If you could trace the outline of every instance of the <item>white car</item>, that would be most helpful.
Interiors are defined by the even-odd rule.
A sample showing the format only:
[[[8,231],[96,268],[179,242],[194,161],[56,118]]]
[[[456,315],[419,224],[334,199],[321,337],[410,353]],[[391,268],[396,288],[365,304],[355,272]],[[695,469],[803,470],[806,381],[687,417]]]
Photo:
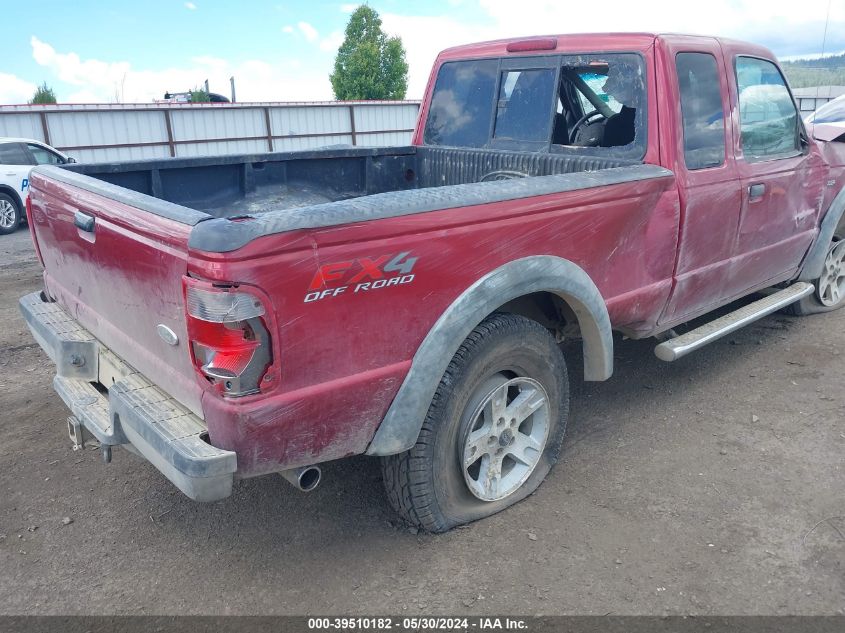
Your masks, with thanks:
[[[14,232],[25,217],[25,204],[28,196],[29,174],[34,166],[45,164],[64,164],[76,161],[45,144],[31,139],[0,138],[0,234],[8,234]]]

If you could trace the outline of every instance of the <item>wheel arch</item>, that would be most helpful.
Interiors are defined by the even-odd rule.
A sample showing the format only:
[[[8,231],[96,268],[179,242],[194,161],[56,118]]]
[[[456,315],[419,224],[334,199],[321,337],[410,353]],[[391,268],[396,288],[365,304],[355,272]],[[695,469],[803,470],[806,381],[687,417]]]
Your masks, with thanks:
[[[399,453],[414,445],[433,396],[448,365],[458,348],[474,328],[488,316],[507,304],[528,295],[549,293],[561,299],[577,320],[583,343],[585,380],[598,381],[609,379],[613,370],[613,343],[610,321],[603,297],[586,272],[573,262],[557,257],[545,255],[528,257],[512,261],[485,275],[466,290],[445,310],[428,333],[415,354],[410,369],[367,450],[368,455],[387,455]]]
[[[16,202],[18,209],[19,213],[23,215],[25,211],[24,206],[24,202],[18,193],[14,188],[7,185],[0,184],[0,193],[9,195]]]
[[[845,221],[845,187],[843,187],[834,198],[821,222],[819,234],[806,256],[797,280],[802,281],[813,281],[821,276],[829,245],[836,232],[837,228],[841,227]]]

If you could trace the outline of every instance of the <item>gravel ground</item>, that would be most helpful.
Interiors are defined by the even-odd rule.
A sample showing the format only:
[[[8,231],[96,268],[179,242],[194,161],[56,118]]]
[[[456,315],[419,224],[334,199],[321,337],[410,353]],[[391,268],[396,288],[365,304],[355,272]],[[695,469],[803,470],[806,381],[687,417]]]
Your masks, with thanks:
[[[326,465],[321,488],[305,496],[274,475],[239,483],[231,499],[202,506],[182,497],[152,466],[120,450],[111,465],[103,465],[98,451],[73,452],[65,430],[66,408],[51,388],[52,365],[28,333],[17,308],[17,297],[40,288],[40,270],[25,230],[0,240],[0,406],[4,438],[0,454],[0,613],[11,614],[434,614],[845,614],[845,388],[845,312],[800,319],[776,314],[669,366],[652,356],[653,341],[619,341],[616,352],[616,375],[606,383],[576,383],[570,425],[561,462],[535,495],[500,515],[438,537],[415,533],[397,522],[383,496],[377,462],[360,457]],[[576,380],[580,363],[578,347],[564,348]]]

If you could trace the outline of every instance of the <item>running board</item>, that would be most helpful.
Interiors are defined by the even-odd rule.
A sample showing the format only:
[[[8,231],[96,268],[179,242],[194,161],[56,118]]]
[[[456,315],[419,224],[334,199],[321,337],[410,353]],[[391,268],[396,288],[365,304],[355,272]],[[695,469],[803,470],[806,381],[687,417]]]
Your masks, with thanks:
[[[671,362],[688,354],[763,317],[787,306],[814,292],[814,286],[809,283],[799,282],[785,289],[765,297],[686,333],[657,345],[654,350],[657,357],[664,361]]]

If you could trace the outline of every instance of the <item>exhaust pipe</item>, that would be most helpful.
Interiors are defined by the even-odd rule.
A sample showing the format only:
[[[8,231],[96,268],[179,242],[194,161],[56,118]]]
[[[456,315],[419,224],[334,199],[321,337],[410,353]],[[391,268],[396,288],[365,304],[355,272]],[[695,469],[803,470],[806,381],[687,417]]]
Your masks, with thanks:
[[[321,470],[319,466],[308,466],[282,471],[280,473],[284,478],[300,491],[309,492],[315,489],[319,484],[321,480]]]

